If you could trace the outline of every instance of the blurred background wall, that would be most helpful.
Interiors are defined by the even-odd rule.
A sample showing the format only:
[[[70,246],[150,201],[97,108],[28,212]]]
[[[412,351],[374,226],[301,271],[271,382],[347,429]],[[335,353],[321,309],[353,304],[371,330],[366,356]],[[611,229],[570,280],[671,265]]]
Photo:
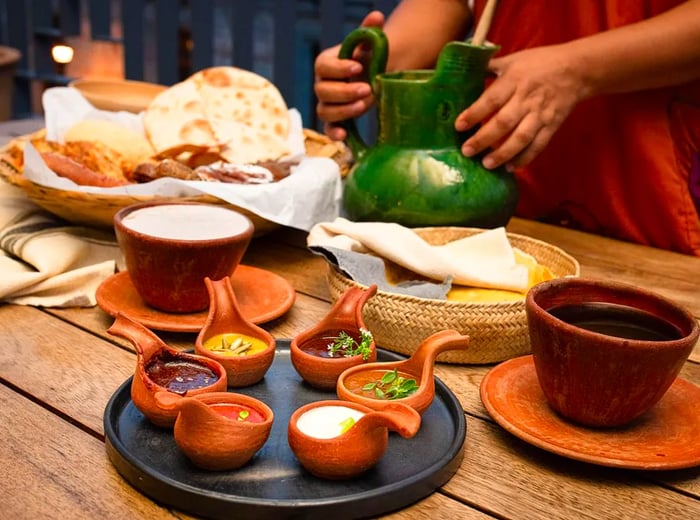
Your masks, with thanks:
[[[121,78],[172,85],[199,69],[215,65],[234,65],[261,74],[275,83],[289,105],[300,109],[306,127],[319,127],[314,111],[313,78],[313,59],[319,51],[337,43],[360,22],[366,13],[377,8],[388,14],[400,0],[54,0],[0,0],[0,45],[19,50],[21,57],[14,68],[14,94],[9,113],[14,118],[41,116],[41,94],[46,87],[66,84],[76,78],[98,79]]]

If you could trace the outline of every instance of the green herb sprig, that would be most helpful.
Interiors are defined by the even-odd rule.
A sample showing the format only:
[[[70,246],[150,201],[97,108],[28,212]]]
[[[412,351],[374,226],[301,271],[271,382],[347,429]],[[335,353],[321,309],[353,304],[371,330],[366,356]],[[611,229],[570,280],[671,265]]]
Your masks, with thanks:
[[[362,391],[373,391],[376,398],[381,399],[386,399],[391,400],[405,398],[416,392],[419,387],[415,379],[410,379],[399,376],[396,367],[394,370],[387,372],[378,380],[367,384],[362,387]]]
[[[368,360],[371,354],[371,344],[373,340],[372,332],[361,327],[360,332],[361,339],[359,344],[355,341],[353,337],[348,334],[344,331],[340,332],[337,337],[333,338],[333,342],[328,344],[329,357],[336,357],[336,353],[345,357],[350,357],[361,354],[364,361]]]

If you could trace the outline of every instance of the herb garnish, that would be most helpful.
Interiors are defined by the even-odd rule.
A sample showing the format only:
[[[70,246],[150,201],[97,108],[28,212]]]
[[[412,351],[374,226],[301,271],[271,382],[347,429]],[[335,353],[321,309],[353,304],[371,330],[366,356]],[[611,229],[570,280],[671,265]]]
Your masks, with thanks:
[[[373,337],[370,331],[361,327],[360,332],[361,340],[359,344],[355,341],[353,337],[348,334],[344,331],[340,332],[337,337],[333,338],[333,342],[328,344],[329,357],[333,358],[336,354],[340,354],[344,357],[351,357],[357,355],[362,355],[363,360],[368,360],[371,354],[370,346],[373,340]]]
[[[241,410],[238,414],[238,421],[245,421],[248,417],[250,414],[250,412],[246,410]]]
[[[373,391],[375,395],[378,399],[385,399],[392,400],[407,397],[414,393],[418,389],[418,385],[415,379],[408,379],[398,375],[397,368],[393,370],[385,373],[381,379],[367,384],[362,387],[362,391]]]
[[[354,425],[356,421],[353,417],[347,417],[347,418],[340,422],[339,425],[341,429],[341,434],[345,433]]]

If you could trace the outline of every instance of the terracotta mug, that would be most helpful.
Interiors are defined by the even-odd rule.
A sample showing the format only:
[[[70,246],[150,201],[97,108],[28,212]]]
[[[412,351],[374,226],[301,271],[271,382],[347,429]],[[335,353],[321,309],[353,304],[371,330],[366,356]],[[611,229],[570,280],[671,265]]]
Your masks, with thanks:
[[[209,296],[204,280],[207,276],[214,281],[232,275],[239,264],[253,236],[254,226],[245,215],[220,205],[167,201],[157,201],[131,205],[118,211],[114,217],[114,227],[130,278],[140,297],[150,306],[165,312],[186,313],[205,310],[209,303]]]
[[[526,310],[532,351],[539,383],[550,406],[563,417],[584,425],[596,427],[624,426],[642,415],[660,400],[676,378],[698,339],[700,328],[694,317],[686,310],[664,297],[630,285],[582,278],[560,278],[535,285],[526,296]]]

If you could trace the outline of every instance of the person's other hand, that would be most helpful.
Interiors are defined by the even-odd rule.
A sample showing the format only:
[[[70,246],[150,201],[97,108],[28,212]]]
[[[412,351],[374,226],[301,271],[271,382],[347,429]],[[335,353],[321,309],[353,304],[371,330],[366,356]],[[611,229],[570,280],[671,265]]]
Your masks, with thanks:
[[[482,161],[485,167],[494,168],[504,164],[511,170],[530,162],[546,147],[553,135],[574,107],[584,96],[584,83],[576,68],[567,54],[565,45],[529,49],[491,60],[488,68],[497,76],[493,82],[474,103],[457,117],[454,127],[460,132],[481,124],[477,132],[466,140],[461,151],[467,156],[472,156],[490,148]]]
[[[317,112],[320,119],[325,122],[324,129],[325,133],[334,140],[343,140],[346,136],[346,131],[335,123],[344,120],[360,116],[369,109],[373,102],[371,87],[362,77],[364,57],[364,50],[360,46],[355,49],[354,59],[338,59],[339,44],[320,53],[315,61],[315,79],[314,90],[318,99]],[[384,21],[384,15],[379,11],[372,11],[366,16],[361,24],[362,27],[383,27]]]

